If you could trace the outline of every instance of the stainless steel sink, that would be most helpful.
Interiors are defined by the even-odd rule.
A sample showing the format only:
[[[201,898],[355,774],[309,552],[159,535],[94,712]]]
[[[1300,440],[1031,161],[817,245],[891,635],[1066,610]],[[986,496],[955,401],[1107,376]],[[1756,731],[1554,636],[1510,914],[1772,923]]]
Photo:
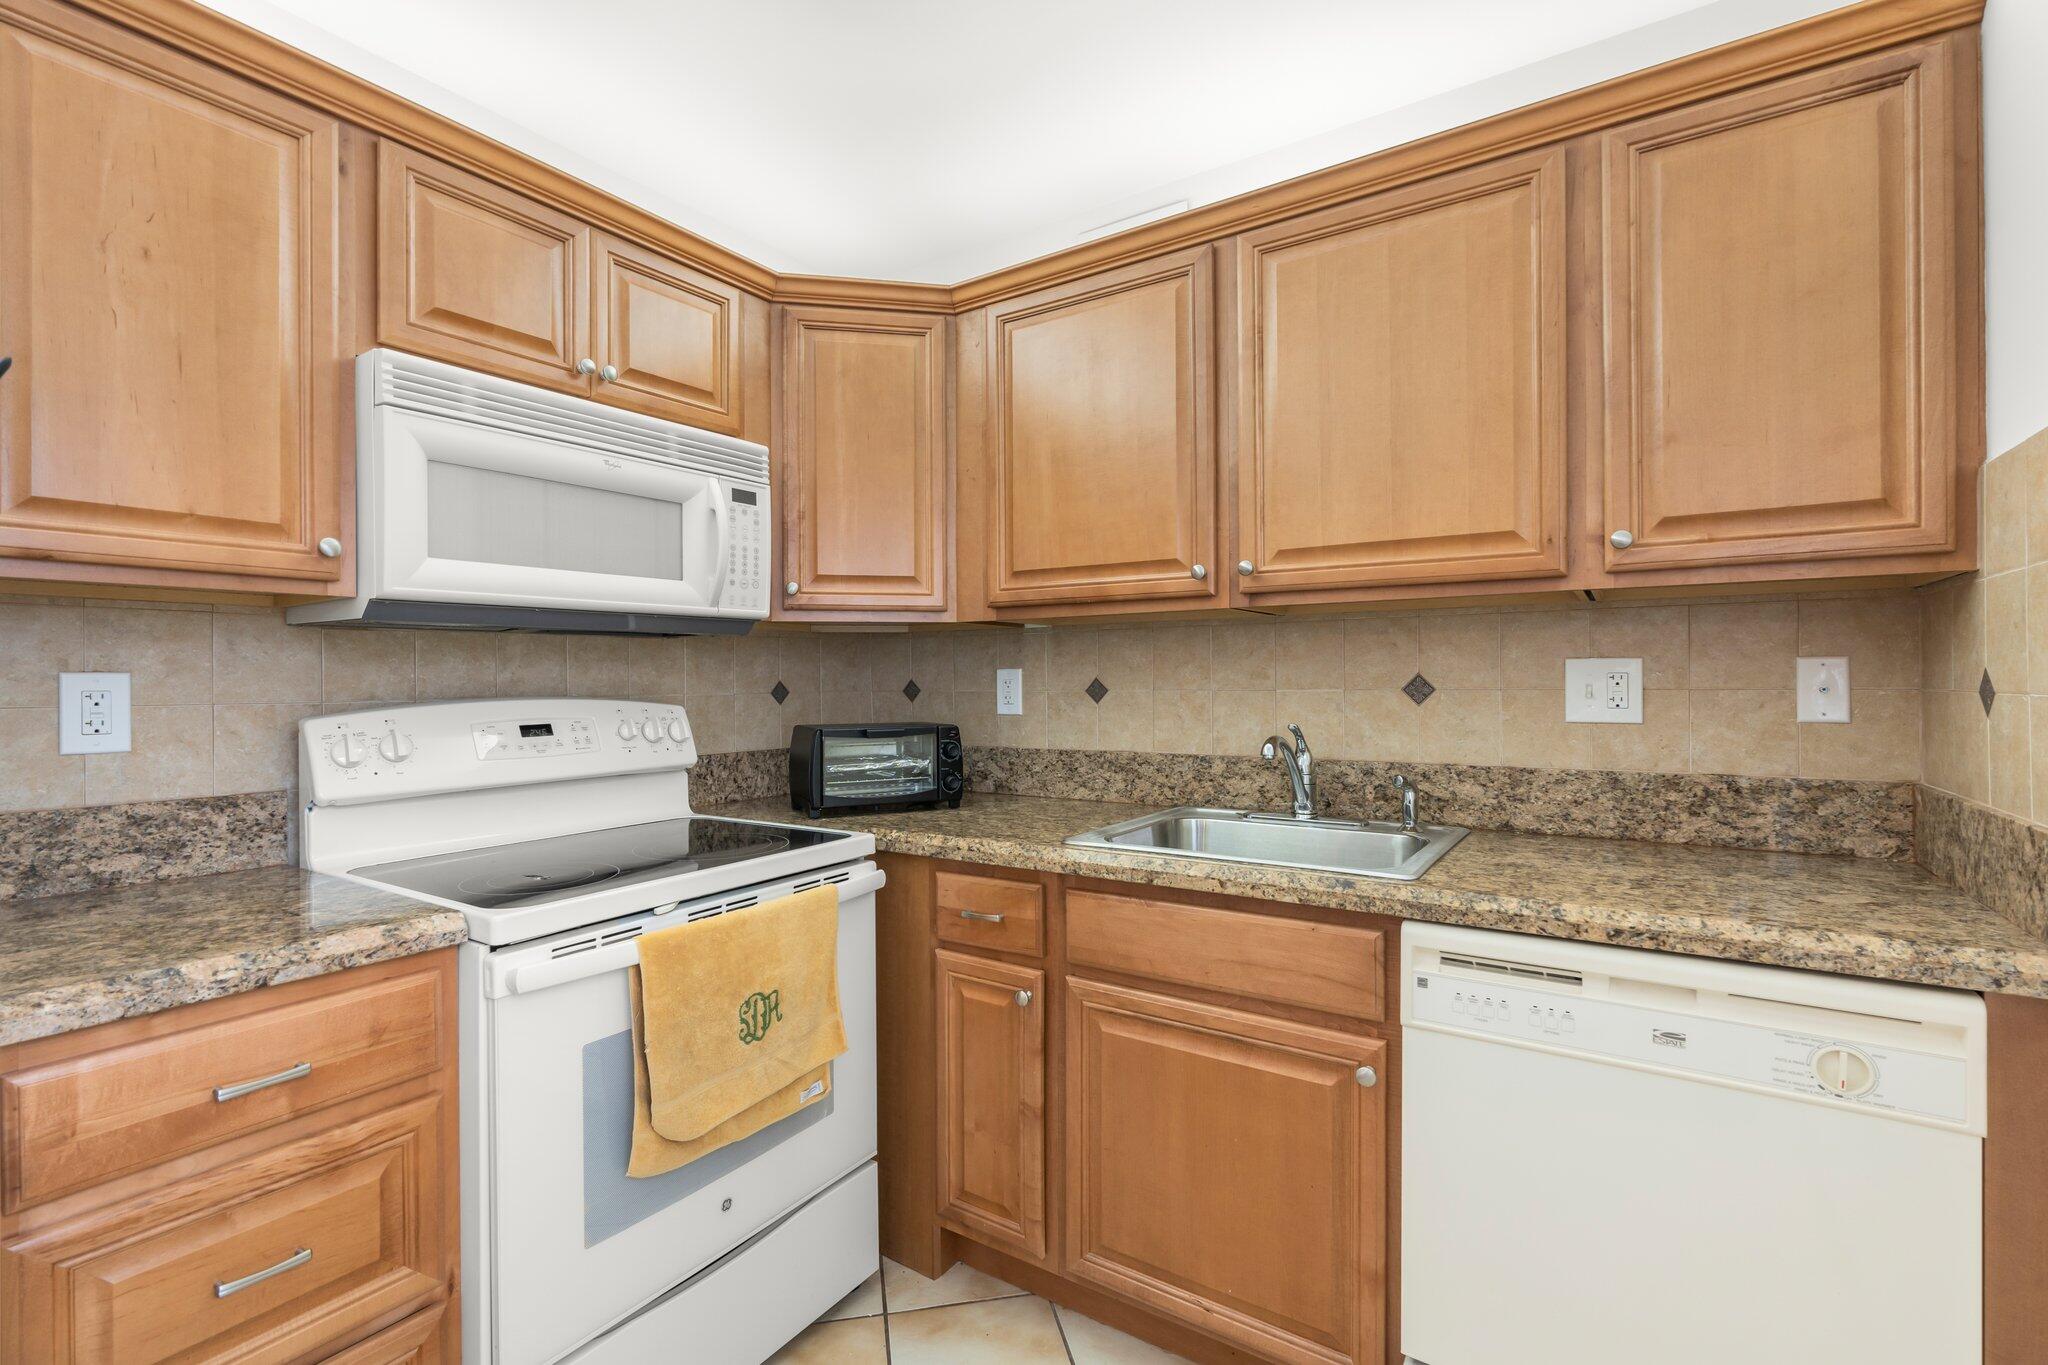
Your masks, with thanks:
[[[1403,881],[1415,881],[1469,832],[1465,828],[1420,824],[1410,830],[1397,823],[1295,818],[1287,815],[1216,808],[1180,807],[1071,836],[1065,842],[1073,846],[1176,857],[1292,867]]]

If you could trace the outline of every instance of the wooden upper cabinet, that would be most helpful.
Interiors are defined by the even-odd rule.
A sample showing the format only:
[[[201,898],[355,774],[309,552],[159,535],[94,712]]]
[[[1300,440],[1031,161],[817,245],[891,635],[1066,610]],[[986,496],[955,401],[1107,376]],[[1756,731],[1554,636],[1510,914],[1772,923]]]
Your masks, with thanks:
[[[1238,584],[1245,593],[1556,575],[1565,570],[1565,153],[1550,148],[1253,231],[1238,239],[1236,490]]]
[[[379,341],[400,349],[542,385],[587,393],[592,380],[577,368],[589,356],[591,229],[581,222],[515,192],[386,140],[379,145],[377,312]]]
[[[1046,1254],[1044,1120],[1046,1083],[1044,972],[943,949],[937,951],[938,1172],[941,1215],[986,1241],[1041,1260]]]
[[[986,348],[987,602],[993,606],[1214,597],[1216,589],[1212,252],[1205,246],[999,303],[988,310]]]
[[[1605,562],[1614,571],[1948,550],[1956,544],[1958,383],[1957,130],[1950,45],[1937,41],[1894,50],[1627,125],[1604,135],[1606,352]]]
[[[742,308],[740,290],[674,260],[604,233],[596,235],[592,336],[599,369],[594,394],[598,399],[683,423],[731,434],[738,431],[740,416],[738,379]]]
[[[109,581],[174,583],[157,570],[275,580],[287,591],[318,591],[347,572],[347,555],[322,556],[319,541],[349,536],[344,504],[353,485],[351,438],[343,385],[349,359],[340,295],[339,124],[314,111],[57,4],[17,0],[0,26],[0,350],[14,365],[0,382],[0,576],[17,571],[5,559],[119,564]]]
[[[797,609],[942,611],[948,606],[948,563],[951,540],[947,422],[948,324],[942,316],[792,306],[782,311],[781,434],[783,565],[795,593],[777,592],[783,606]]]
[[[1384,1360],[1387,1310],[1387,1044],[1380,1040],[1071,977],[1067,981],[1064,1088],[1065,1266],[1067,1273],[1204,1329],[1265,1359],[1311,1365]],[[1361,1084],[1361,1067],[1372,1067],[1373,1086]]]

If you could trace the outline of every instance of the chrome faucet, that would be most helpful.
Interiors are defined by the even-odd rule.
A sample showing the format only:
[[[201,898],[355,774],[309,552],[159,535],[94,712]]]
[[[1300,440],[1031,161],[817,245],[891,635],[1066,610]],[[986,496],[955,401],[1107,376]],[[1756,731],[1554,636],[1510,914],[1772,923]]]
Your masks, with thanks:
[[[1392,786],[1401,794],[1401,822],[1403,830],[1413,832],[1417,827],[1417,795],[1415,785],[1403,774],[1395,774],[1392,779]]]
[[[1278,735],[1270,736],[1262,748],[1262,757],[1281,762],[1289,776],[1293,795],[1293,816],[1297,819],[1313,819],[1315,815],[1315,798],[1312,754],[1300,726],[1291,723],[1287,727],[1295,740],[1291,746],[1286,739]]]

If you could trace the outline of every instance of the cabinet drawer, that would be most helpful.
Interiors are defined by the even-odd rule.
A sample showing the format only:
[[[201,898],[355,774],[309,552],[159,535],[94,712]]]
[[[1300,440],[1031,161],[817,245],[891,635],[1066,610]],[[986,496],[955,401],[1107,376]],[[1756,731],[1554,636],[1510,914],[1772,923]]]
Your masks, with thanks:
[[[1040,956],[1044,950],[1044,891],[1042,883],[941,871],[935,876],[936,936],[945,941],[966,946]]]
[[[425,968],[250,1014],[16,1071],[0,1078],[0,1125],[4,1134],[5,1209],[10,1213],[126,1173],[436,1069],[440,1064],[441,976]]]
[[[1065,896],[1069,962],[1370,1021],[1384,1017],[1384,936],[1377,929],[1313,922],[1139,897],[1077,890]]]
[[[443,1297],[446,1234],[440,1214],[441,1102],[428,1098],[280,1148],[232,1168],[165,1189],[141,1207],[118,1208],[53,1230],[8,1250],[9,1276],[25,1295],[24,1357],[75,1365],[150,1365],[159,1361],[230,1360],[246,1365],[321,1358],[386,1321]]]

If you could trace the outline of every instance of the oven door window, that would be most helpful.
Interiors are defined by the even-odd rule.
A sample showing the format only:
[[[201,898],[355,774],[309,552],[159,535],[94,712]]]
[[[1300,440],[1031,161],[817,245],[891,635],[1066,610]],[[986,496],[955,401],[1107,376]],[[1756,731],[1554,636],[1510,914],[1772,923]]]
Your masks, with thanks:
[[[379,596],[445,598],[597,609],[676,609],[714,605],[726,556],[727,510],[723,485],[706,475],[656,461],[617,456],[395,409],[379,409],[380,499]]]
[[[891,737],[824,736],[823,741],[824,796],[840,801],[873,801],[914,795],[937,788],[936,734],[927,731]]]

